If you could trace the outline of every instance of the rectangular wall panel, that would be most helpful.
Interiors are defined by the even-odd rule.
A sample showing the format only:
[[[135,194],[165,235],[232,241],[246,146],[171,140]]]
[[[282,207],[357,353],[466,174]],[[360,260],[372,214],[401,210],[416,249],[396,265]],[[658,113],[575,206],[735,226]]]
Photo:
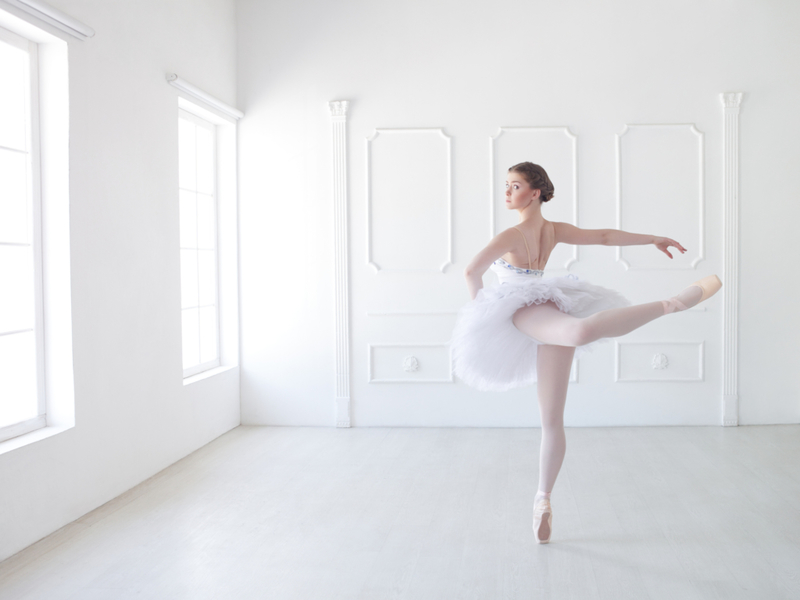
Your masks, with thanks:
[[[444,272],[447,265],[451,263],[451,177],[450,138],[440,129],[377,129],[367,140],[367,176],[368,216],[367,221],[368,261],[376,271]]]
[[[671,250],[674,258],[665,260],[665,255],[649,246],[626,246],[617,248],[617,259],[629,269],[693,269],[704,257],[703,225],[704,221],[704,150],[703,135],[693,124],[659,124],[655,125],[627,125],[622,133],[617,136],[617,228],[625,231],[669,237],[681,243],[688,251],[684,254]]]
[[[704,342],[615,342],[616,358],[616,382],[689,381],[699,382],[704,380]]]
[[[369,369],[369,383],[441,382],[452,382],[451,359],[449,344],[417,344],[411,343],[399,344],[370,344],[368,350]]]

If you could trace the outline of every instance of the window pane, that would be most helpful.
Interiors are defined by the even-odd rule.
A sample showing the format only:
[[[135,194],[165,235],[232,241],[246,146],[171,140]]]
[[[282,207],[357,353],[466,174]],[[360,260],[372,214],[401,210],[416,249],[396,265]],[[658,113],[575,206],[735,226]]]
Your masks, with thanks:
[[[33,278],[33,260],[31,247],[21,246],[0,246],[0,302],[0,333],[10,331],[32,328],[33,324],[34,293]]]
[[[35,340],[33,331],[16,334],[0,336],[0,395],[0,427],[17,423],[38,416],[38,403],[36,387],[36,371]]]
[[[199,300],[198,304],[202,306],[216,303],[216,275],[215,252],[211,250],[198,250],[198,257],[199,291]]]
[[[182,311],[183,368],[187,369],[200,363],[198,312],[198,308],[187,309]]]
[[[29,54],[0,40],[0,96],[0,145],[22,150],[27,150],[26,135],[27,116],[26,105],[27,67],[29,59]]]
[[[200,362],[206,362],[214,360],[218,357],[217,342],[217,311],[215,306],[200,308]]]
[[[28,209],[27,198],[27,182],[28,178],[27,163],[27,154],[0,149],[0,242],[29,243]]]
[[[181,250],[181,280],[182,302],[182,308],[195,307],[198,303],[198,298],[197,257],[197,250]]]
[[[197,191],[209,194],[214,194],[214,177],[215,167],[214,162],[213,133],[211,130],[199,126],[196,128],[197,140]]]
[[[196,195],[194,192],[180,190],[180,245],[184,248],[193,248],[197,247],[197,218]]]
[[[201,194],[197,194],[197,201],[198,237],[198,247],[203,248],[211,249],[215,248],[215,209],[213,197]]]
[[[195,146],[196,148],[195,133],[196,127],[194,123],[182,118],[179,121],[179,187],[191,190],[196,190],[196,165]]]

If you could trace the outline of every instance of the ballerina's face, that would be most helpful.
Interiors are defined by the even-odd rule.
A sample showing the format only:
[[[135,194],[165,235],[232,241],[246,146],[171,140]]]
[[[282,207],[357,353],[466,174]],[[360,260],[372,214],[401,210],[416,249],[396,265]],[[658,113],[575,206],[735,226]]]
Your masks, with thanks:
[[[506,207],[510,209],[521,209],[527,207],[536,197],[538,190],[531,189],[530,185],[520,173],[514,172],[509,172],[506,179]]]

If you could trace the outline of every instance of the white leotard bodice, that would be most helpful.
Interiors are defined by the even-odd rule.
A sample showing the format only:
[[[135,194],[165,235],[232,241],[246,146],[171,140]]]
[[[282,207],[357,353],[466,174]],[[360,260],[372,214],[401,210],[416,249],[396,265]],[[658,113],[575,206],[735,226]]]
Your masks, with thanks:
[[[515,266],[500,258],[493,262],[489,269],[497,273],[500,283],[509,282],[522,282],[530,280],[532,278],[541,277],[545,274],[543,270],[525,269]]]

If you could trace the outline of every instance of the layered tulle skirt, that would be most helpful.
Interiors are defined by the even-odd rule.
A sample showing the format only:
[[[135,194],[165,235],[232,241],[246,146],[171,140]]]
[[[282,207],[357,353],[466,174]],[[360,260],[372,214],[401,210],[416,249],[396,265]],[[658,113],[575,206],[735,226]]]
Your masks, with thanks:
[[[503,391],[530,385],[536,382],[537,349],[541,343],[518,330],[512,322],[513,314],[523,306],[553,301],[561,311],[577,317],[585,317],[602,310],[627,306],[632,303],[618,292],[582,280],[574,274],[560,277],[530,277],[520,281],[507,281],[495,286],[479,290],[477,297],[460,309],[451,339],[453,373],[460,379],[474,388],[487,391]],[[576,348],[576,357],[608,339],[601,339]]]

